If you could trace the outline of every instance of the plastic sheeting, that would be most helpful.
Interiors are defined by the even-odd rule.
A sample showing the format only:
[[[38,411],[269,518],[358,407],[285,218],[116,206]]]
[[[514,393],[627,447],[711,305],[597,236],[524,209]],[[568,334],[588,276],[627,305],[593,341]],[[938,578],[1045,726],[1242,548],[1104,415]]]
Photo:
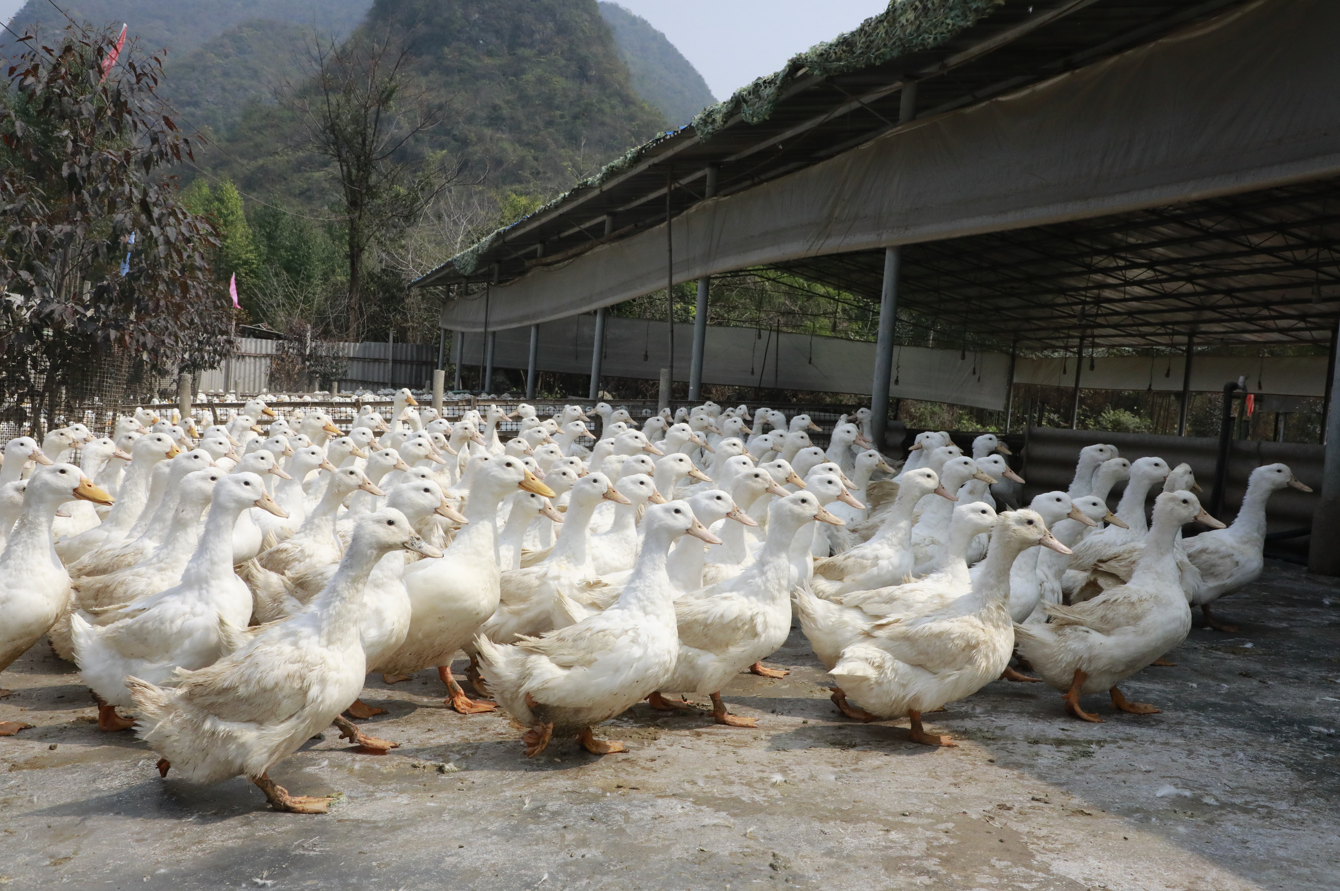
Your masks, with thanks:
[[[1325,396],[1326,356],[1264,358],[1246,357],[1196,356],[1193,360],[1190,387],[1193,391],[1220,391],[1225,383],[1245,378],[1248,390],[1254,393],[1316,397]],[[1081,387],[1085,389],[1182,391],[1185,357],[1153,357],[1099,357],[1094,360],[1092,371],[1086,356],[1081,371]],[[1065,387],[1074,387],[1075,360],[1073,356],[1068,359],[1020,359],[1016,366],[1015,383]]]
[[[712,384],[865,395],[871,392],[875,344],[817,337],[738,328],[710,327],[707,332],[703,381]],[[893,397],[922,399],[999,410],[1005,406],[1009,356],[993,353],[979,353],[900,347],[895,352],[897,385],[891,387]],[[611,317],[607,319],[603,372],[604,376],[657,380],[669,354],[665,323]],[[589,374],[594,340],[594,316],[588,314],[541,324],[537,364],[540,371]],[[497,331],[494,365],[499,368],[527,368],[530,328]],[[691,349],[692,325],[675,325],[675,379],[687,380]],[[467,365],[482,364],[483,334],[467,334],[463,340],[462,362]]]
[[[914,122],[829,160],[738,194],[702,202],[673,221],[674,281],[793,259],[1025,227],[1247,191],[1340,174],[1340,90],[1336,90],[1336,46],[1340,44],[1340,4],[1330,0],[1260,0],[1158,41],[979,105]],[[596,249],[564,265],[539,269],[513,283],[492,288],[489,328],[500,329],[555,319],[618,303],[666,286],[666,237],[662,227]],[[441,316],[444,327],[474,331],[485,329],[485,300],[449,301]]]

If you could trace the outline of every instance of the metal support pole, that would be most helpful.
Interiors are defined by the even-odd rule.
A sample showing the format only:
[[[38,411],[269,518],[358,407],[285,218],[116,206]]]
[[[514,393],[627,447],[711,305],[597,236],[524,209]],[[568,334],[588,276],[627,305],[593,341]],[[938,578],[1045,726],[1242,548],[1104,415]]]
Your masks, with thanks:
[[[589,391],[588,399],[598,400],[599,388],[603,359],[607,309],[603,307],[596,312]]]
[[[445,371],[439,368],[434,370],[432,382],[433,390],[433,406],[440,418],[442,415],[443,409],[445,382]]]
[[[1186,436],[1187,422],[1189,412],[1191,377],[1194,352],[1195,335],[1193,331],[1188,336],[1185,354],[1183,379],[1177,429],[1177,436]]]
[[[660,372],[658,411],[664,411],[670,407],[671,378],[671,372],[669,368],[663,367]]]
[[[496,338],[496,331],[490,331],[486,336],[485,361],[485,367],[483,380],[481,383],[481,392],[486,393],[490,390],[492,384],[494,369],[494,361]]]
[[[444,368],[445,340],[445,329],[439,328],[439,346],[436,367],[439,371]]]
[[[872,428],[875,449],[883,450],[886,446],[885,439],[887,427],[897,313],[898,283],[900,268],[901,251],[899,246],[886,247],[875,362],[872,384]]]
[[[1309,571],[1316,574],[1340,576],[1340,549],[1334,546],[1340,539],[1340,403],[1340,366],[1336,362],[1336,345],[1340,340],[1340,326],[1332,338],[1330,378],[1327,382],[1327,396],[1325,408],[1325,425],[1323,429],[1324,463],[1320,490],[1321,494],[1320,503],[1314,512],[1309,557]]]
[[[530,336],[526,385],[526,399],[529,403],[535,399],[537,386],[537,363],[539,336],[539,324],[530,326]]]
[[[1208,509],[1209,513],[1217,518],[1223,507],[1229,459],[1234,430],[1232,413],[1234,394],[1241,387],[1236,381],[1224,384],[1223,394],[1221,424],[1215,470],[1214,485],[1209,502]]]
[[[674,266],[673,257],[673,241],[672,200],[674,180],[673,175],[673,166],[667,169],[666,203],[665,208],[666,222],[667,272],[667,299],[666,303],[667,319],[668,353],[667,365],[671,375],[669,388],[673,387],[673,370],[675,359],[673,273]],[[670,388],[665,392],[660,399],[667,404],[670,400]]]
[[[388,348],[386,370],[386,382],[388,387],[394,387],[393,365],[394,337],[393,328],[388,334]]]
[[[1077,429],[1081,390],[1081,379],[1083,360],[1084,333],[1081,332],[1077,346],[1076,365],[1073,392],[1071,429]]]
[[[453,389],[458,391],[462,389],[462,379],[461,368],[463,356],[463,349],[464,331],[455,330],[452,335],[452,362],[454,369],[454,382]]]
[[[701,397],[702,374],[705,357],[705,342],[708,323],[709,307],[710,277],[705,277],[698,280],[697,296],[694,323],[688,399],[695,404]],[[719,165],[708,165],[706,175],[705,198],[714,198],[718,187]]]
[[[1014,344],[1011,351],[1007,377],[1007,386],[1006,415],[1004,429],[1004,433],[1009,435],[1012,418],[1014,396],[1013,391],[1017,354],[1017,344]]]

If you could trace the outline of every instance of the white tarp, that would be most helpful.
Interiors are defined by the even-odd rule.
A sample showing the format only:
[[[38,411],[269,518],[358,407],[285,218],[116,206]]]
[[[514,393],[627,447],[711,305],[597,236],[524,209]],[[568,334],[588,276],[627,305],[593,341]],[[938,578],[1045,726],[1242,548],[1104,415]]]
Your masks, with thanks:
[[[704,383],[863,395],[871,393],[875,344],[832,338],[786,334],[752,329],[710,327],[707,332],[703,374]],[[892,396],[999,409],[1005,405],[1009,357],[1001,354],[949,351],[900,346],[895,352],[895,375],[899,383],[891,388]],[[657,380],[669,354],[665,323],[608,317],[602,375],[606,376]],[[594,340],[594,315],[586,314],[541,324],[537,365],[540,371],[589,374]],[[499,368],[527,368],[530,328],[497,331],[494,365]],[[675,380],[688,380],[692,325],[675,325]],[[467,333],[463,342],[463,365],[481,365],[484,335]]]
[[[752,329],[708,327],[702,380],[709,384],[865,395],[871,392],[875,344],[835,338],[787,334]],[[1008,355],[896,346],[891,396],[1001,410],[1005,406],[1009,367]],[[1324,396],[1327,361],[1325,356],[1275,358],[1195,356],[1190,387],[1195,391],[1219,391],[1226,382],[1245,377],[1250,392],[1294,396]],[[665,322],[609,317],[607,321],[603,376],[656,380],[668,354]],[[1082,360],[1081,387],[1088,389],[1181,391],[1184,356],[1162,357],[1100,357]],[[537,365],[539,371],[590,374],[595,315],[585,314],[541,324]],[[1076,361],[1072,358],[1017,359],[1014,383],[1073,387]],[[494,362],[496,368],[527,368],[530,328],[497,331]],[[675,380],[688,380],[692,325],[676,324]],[[464,365],[482,365],[484,335],[465,334],[462,340]]]
[[[1325,356],[1264,358],[1246,357],[1196,356],[1193,361],[1190,389],[1201,392],[1221,390],[1225,383],[1245,377],[1248,390],[1254,393],[1320,397],[1325,395],[1325,380],[1328,361]],[[1181,391],[1183,385],[1184,357],[1098,357],[1090,370],[1088,357],[1084,359],[1081,371],[1081,388],[1088,389],[1134,390]],[[1074,387],[1075,358],[1067,359],[1020,359],[1016,366],[1015,383],[1065,387]]]
[[[1247,191],[1340,174],[1340,3],[1335,0],[1262,0],[1231,9],[1212,21],[979,105],[914,122],[832,159],[738,194],[700,203],[673,221],[674,281],[800,258],[1019,228]],[[598,248],[560,266],[539,269],[513,283],[492,288],[487,327],[484,299],[461,299],[444,306],[442,326],[466,330],[501,329],[555,319],[618,303],[663,288],[667,280],[664,226]]]

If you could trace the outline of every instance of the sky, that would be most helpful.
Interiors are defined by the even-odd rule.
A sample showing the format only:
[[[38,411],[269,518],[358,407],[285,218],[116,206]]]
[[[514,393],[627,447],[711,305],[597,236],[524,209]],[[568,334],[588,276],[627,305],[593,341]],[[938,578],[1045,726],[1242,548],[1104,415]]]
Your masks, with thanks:
[[[700,71],[714,95],[721,100],[754,79],[780,69],[791,56],[851,28],[887,7],[888,0],[615,0],[659,28]],[[23,4],[24,0],[0,0],[0,21],[8,22]],[[181,2],[204,2],[208,0],[181,0]]]
[[[756,78],[778,71],[791,56],[856,27],[865,19],[886,9],[889,0],[614,0],[644,18],[664,34],[699,71],[719,101]]]

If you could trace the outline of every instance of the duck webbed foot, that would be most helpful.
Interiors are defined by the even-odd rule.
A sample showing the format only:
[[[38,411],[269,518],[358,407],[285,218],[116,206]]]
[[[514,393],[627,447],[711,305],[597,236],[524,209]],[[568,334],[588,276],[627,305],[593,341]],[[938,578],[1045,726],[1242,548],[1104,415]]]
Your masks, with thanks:
[[[383,740],[364,734],[359,728],[342,715],[335,718],[334,723],[339,730],[341,739],[346,739],[353,743],[356,747],[355,751],[363,754],[378,755],[383,755],[393,748],[399,747],[401,743]]]
[[[551,722],[537,724],[533,726],[523,734],[522,740],[524,744],[526,756],[532,758],[542,753],[549,743],[552,736],[553,724]]]
[[[265,774],[258,778],[251,778],[253,783],[264,792],[271,806],[276,810],[285,812],[305,814],[323,814],[328,812],[329,805],[333,799],[328,797],[293,796],[285,789],[277,784]]]
[[[1113,707],[1118,710],[1134,714],[1158,714],[1162,711],[1151,704],[1131,702],[1126,699],[1115,685],[1109,689]]]
[[[599,755],[604,755],[628,751],[622,742],[600,740],[596,739],[591,728],[587,726],[576,737],[581,746],[589,752]]]
[[[1239,627],[1235,625],[1224,624],[1214,619],[1211,614],[1208,604],[1202,604],[1201,609],[1206,627],[1221,632],[1233,634],[1239,633]]]
[[[753,674],[768,678],[782,678],[790,674],[789,670],[768,668],[761,661],[757,661],[750,666],[748,670]]]
[[[730,713],[721,698],[720,691],[711,693],[711,699],[713,706],[713,716],[716,723],[728,726],[751,728],[758,726],[756,719],[737,716]]]
[[[684,699],[678,700],[664,698],[660,692],[654,692],[647,697],[648,705],[656,710],[665,711],[691,711],[695,708],[691,703]]]
[[[159,773],[161,778],[166,778],[169,772],[171,765],[169,761],[165,758],[160,758],[155,766]]]
[[[480,672],[477,657],[473,655],[469,659],[469,663],[466,670],[466,676],[478,695],[484,696],[489,695],[486,684]]]
[[[1103,719],[1094,714],[1085,712],[1080,705],[1080,698],[1083,685],[1087,678],[1087,674],[1080,669],[1076,669],[1072,681],[1072,686],[1063,696],[1066,711],[1073,716],[1092,723],[1103,723]]]
[[[1165,658],[1161,657],[1152,662],[1150,666],[1163,667],[1177,667],[1177,663],[1169,661]]]
[[[114,732],[132,729],[135,723],[133,719],[126,718],[118,714],[114,705],[100,704],[98,708],[98,719],[97,724],[100,731],[107,732]]]
[[[867,723],[879,720],[878,716],[850,703],[847,698],[845,692],[838,687],[833,687],[831,699],[838,709],[847,717]]]
[[[0,722],[0,736],[13,736],[22,730],[31,728],[33,725],[23,722],[9,722]]]
[[[382,673],[383,682],[387,684],[394,684],[406,681],[411,679],[411,675],[388,673]]]
[[[922,712],[909,710],[908,714],[911,722],[909,736],[911,740],[920,744],[943,747],[956,747],[957,743],[950,737],[946,735],[938,735],[927,733],[923,727],[921,718]]]
[[[496,710],[497,704],[490,702],[473,700],[468,697],[455,679],[449,665],[438,667],[439,676],[447,687],[450,695],[445,703],[459,713],[467,715],[485,713]],[[479,689],[478,682],[471,682]]]
[[[1012,667],[1007,666],[1001,675],[1001,679],[1014,682],[1041,682],[1040,678],[1030,676],[1023,674]]]
[[[367,719],[380,714],[384,714],[387,710],[377,707],[373,707],[363,702],[360,697],[346,710],[348,714],[357,719]]]

